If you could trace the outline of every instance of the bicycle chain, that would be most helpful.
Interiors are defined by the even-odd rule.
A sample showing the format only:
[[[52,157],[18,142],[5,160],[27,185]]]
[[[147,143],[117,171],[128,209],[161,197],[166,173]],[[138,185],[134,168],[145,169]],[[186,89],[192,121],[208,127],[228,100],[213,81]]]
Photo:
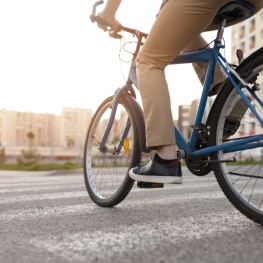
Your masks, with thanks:
[[[229,172],[229,174],[234,175],[245,177],[247,177],[252,178],[263,179],[263,177],[261,176],[250,175],[238,173]],[[257,134],[259,135],[248,136],[247,136],[236,138],[231,139],[227,140],[223,140],[223,142],[236,141],[238,140],[250,138],[260,135],[263,135],[263,134]]]
[[[247,136],[236,138],[223,140],[223,142],[235,141],[245,139],[254,137],[259,135],[263,135],[263,134],[256,134],[258,135],[248,136]]]

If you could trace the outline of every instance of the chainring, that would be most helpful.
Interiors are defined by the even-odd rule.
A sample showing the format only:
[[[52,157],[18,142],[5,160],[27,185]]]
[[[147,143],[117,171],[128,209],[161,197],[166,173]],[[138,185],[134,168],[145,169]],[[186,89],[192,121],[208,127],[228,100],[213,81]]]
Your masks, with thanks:
[[[212,171],[212,165],[209,163],[199,163],[194,159],[185,159],[185,162],[187,167],[190,172],[197,176],[204,176],[208,174]],[[206,159],[203,158],[200,160],[204,161],[208,159],[206,156]]]
[[[205,161],[209,159],[208,156],[200,156],[202,157],[190,158],[186,158],[185,161],[187,167],[190,172],[197,176],[204,176],[208,174],[212,171],[212,167],[211,163],[206,163]],[[200,130],[198,136],[197,142],[195,148],[195,150],[200,150],[205,148],[208,147],[209,142],[209,138],[207,126],[204,125]]]

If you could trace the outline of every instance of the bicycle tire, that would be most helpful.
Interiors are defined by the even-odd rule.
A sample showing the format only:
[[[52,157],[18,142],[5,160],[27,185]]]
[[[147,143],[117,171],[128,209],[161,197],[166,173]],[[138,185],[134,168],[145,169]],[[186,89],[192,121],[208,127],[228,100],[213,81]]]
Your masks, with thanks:
[[[104,148],[107,149],[100,152],[99,149],[100,144],[106,123],[110,115],[113,96],[111,96],[103,101],[98,108],[92,118],[87,132],[84,149],[83,164],[84,179],[87,191],[93,202],[102,207],[112,207],[118,204],[126,198],[134,184],[134,180],[129,177],[128,172],[133,167],[139,165],[141,158],[141,154],[139,142],[138,132],[135,120],[136,116],[133,108],[132,108],[124,97],[120,97],[116,114],[112,127]],[[128,115],[131,126],[128,134],[126,138],[126,144],[124,144],[119,153],[115,152],[128,119]]]
[[[263,153],[261,147],[228,153],[221,151],[210,155],[210,159],[221,161],[227,159],[236,158],[237,162],[232,164],[224,162],[213,163],[213,167],[214,173],[219,185],[230,202],[244,215],[255,222],[263,225]],[[211,146],[234,140],[259,134],[263,134],[263,130],[258,121],[249,109],[244,113],[237,129],[234,133],[229,135],[229,127],[227,124],[227,119],[237,103],[241,103],[240,96],[230,81],[226,81],[225,85],[217,97],[212,108],[210,122]],[[244,66],[240,66],[239,73],[252,86],[254,81],[258,81],[258,78],[262,78],[263,66],[263,54],[253,58],[249,61],[247,60]],[[246,96],[249,97],[254,107],[262,118],[263,109],[254,99],[250,93],[246,90]],[[263,102],[262,94],[258,90],[256,93]],[[254,130],[249,129],[254,127]]]

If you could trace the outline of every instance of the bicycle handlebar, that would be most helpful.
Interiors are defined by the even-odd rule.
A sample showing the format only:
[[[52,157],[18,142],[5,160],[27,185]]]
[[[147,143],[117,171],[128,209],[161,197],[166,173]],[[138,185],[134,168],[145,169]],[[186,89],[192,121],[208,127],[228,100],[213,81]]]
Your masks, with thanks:
[[[93,5],[92,12],[91,16],[90,14],[90,19],[92,23],[96,22],[103,25],[110,26],[111,26],[108,22],[102,19],[96,15],[96,12],[97,6],[102,4],[105,2],[102,0],[97,2]]]
[[[146,38],[147,36],[148,35],[144,33],[137,30],[126,27],[125,27],[120,24],[116,31],[110,31],[109,29],[109,36],[117,39],[121,39],[122,37],[122,35],[118,34],[118,32],[123,31],[130,33],[138,38]],[[109,27],[111,27],[111,25],[106,21],[97,16],[96,13],[97,6],[103,4],[104,2],[105,1],[101,0],[94,4],[92,10],[92,14],[90,15],[90,19],[92,23],[96,22],[100,24],[105,25]]]
[[[105,1],[101,0],[97,2],[93,5],[92,14],[92,16],[96,16],[96,10],[97,6],[103,4],[104,2]]]

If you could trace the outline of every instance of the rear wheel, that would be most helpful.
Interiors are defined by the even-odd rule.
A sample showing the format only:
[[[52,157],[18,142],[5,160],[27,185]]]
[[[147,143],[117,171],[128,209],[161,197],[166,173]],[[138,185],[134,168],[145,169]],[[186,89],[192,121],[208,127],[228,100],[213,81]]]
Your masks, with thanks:
[[[238,210],[249,218],[258,223],[263,224],[263,147],[248,149],[232,152],[221,151],[211,154],[211,159],[218,160],[229,160],[235,158],[236,162],[233,163],[221,162],[213,164],[213,169],[219,184],[223,191],[230,201]],[[250,109],[246,109],[245,103],[229,81],[226,86],[218,96],[218,98],[215,102],[214,109],[211,120],[211,145],[218,145],[233,141],[239,140],[245,137],[251,137],[263,134],[263,130],[261,125]],[[245,79],[252,87],[255,82],[263,82],[263,56],[261,55],[251,61],[242,68],[242,73],[247,73]],[[256,100],[254,95],[251,95],[246,89],[245,93],[260,116],[263,117],[263,108]],[[261,90],[254,93],[263,101]],[[242,118],[233,117],[233,109],[236,109],[235,116],[239,114]]]
[[[103,101],[95,113],[90,123],[86,138],[84,152],[84,176],[86,187],[90,197],[97,205],[105,207],[111,207],[116,205],[123,201],[130,191],[135,181],[129,177],[128,173],[131,168],[138,165],[141,159],[141,153],[139,145],[138,133],[135,121],[135,115],[133,110],[125,99],[121,97],[119,101],[117,110],[114,121],[103,151],[98,150],[111,112],[112,96]],[[124,131],[126,127],[130,127],[125,137],[123,137]]]

